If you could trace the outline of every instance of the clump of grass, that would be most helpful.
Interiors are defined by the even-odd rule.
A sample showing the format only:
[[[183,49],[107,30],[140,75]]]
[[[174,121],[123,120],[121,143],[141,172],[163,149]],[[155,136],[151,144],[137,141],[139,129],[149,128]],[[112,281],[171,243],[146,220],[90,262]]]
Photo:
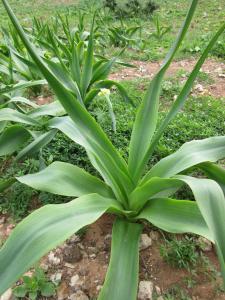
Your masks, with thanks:
[[[163,258],[167,263],[173,267],[189,269],[194,266],[196,266],[198,261],[199,255],[196,248],[196,244],[192,237],[185,236],[184,238],[180,239],[175,238],[171,240],[165,240],[165,243],[161,245],[160,249],[160,253]]]

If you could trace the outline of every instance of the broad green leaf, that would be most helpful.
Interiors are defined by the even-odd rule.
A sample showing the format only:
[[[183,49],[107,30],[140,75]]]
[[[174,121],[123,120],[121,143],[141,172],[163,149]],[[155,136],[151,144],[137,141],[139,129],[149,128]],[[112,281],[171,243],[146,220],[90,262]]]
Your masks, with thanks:
[[[138,185],[130,195],[129,198],[129,202],[132,209],[137,211],[143,207],[151,198],[158,198],[167,197],[176,192],[182,185],[182,183],[178,180],[170,178],[162,178],[154,177],[150,179],[145,183]]]
[[[22,123],[30,125],[40,125],[39,122],[38,122],[32,118],[24,114],[12,109],[8,108],[5,108],[0,110],[0,121],[8,121]]]
[[[35,109],[31,111],[27,114],[29,117],[36,118],[44,116],[60,116],[65,115],[66,112],[65,111],[63,107],[59,101],[55,101],[49,104],[43,105],[42,106]]]
[[[44,85],[48,83],[47,82],[46,80],[37,80],[35,81],[22,81],[16,84],[10,85],[12,86],[7,86],[2,89],[0,89],[0,95],[7,93],[8,93],[20,90],[24,90],[24,89],[40,85]]]
[[[96,221],[104,212],[116,209],[120,211],[120,207],[116,201],[104,198],[96,194],[91,194],[79,198],[65,204],[49,205],[42,207],[31,214],[20,223],[12,232],[8,239],[0,250],[0,294],[4,293],[16,281],[44,255],[49,251],[59,245],[73,234],[82,228]]]
[[[0,121],[0,132],[1,134],[6,127],[7,123],[7,122],[8,121]]]
[[[57,132],[58,131],[53,129],[39,136],[33,141],[19,152],[16,158],[16,160],[21,160],[25,158],[26,157],[34,155],[36,153],[45,146],[53,139]]]
[[[223,278],[225,287],[225,216],[225,197],[222,190],[218,184],[214,181],[210,179],[198,179],[191,177],[182,175],[178,175],[174,177],[182,181],[188,185],[191,189],[197,202],[198,206],[203,217],[209,229],[215,243],[221,268]]]
[[[198,2],[197,0],[193,0],[185,20],[176,40],[165,59],[159,71],[155,76],[151,82],[147,92],[139,109],[137,113],[133,129],[130,143],[128,167],[134,181],[137,182],[139,179],[149,158],[148,153],[151,145],[151,141],[156,128],[158,116],[159,97],[161,90],[161,86],[164,75],[170,64],[176,52],[181,44],[190,24]]]
[[[26,287],[23,285],[19,286],[17,286],[13,291],[14,296],[18,297],[19,298],[24,298],[26,295],[28,291]]]
[[[207,163],[203,163],[197,166],[198,167],[203,170],[206,175],[211,179],[215,180],[220,186],[225,194],[225,169],[215,164],[209,163],[211,162],[205,162]]]
[[[206,59],[208,54],[215,44],[220,35],[224,32],[225,27],[225,23],[224,25],[220,27],[220,28],[213,37],[209,43],[201,56],[195,66],[193,70],[189,76],[185,84],[177,98],[173,104],[169,112],[161,124],[154,137],[148,154],[150,155],[153,151],[155,146],[159,140],[163,133],[165,129],[168,125],[174,118],[183,106],[185,102],[191,91],[194,82],[198,75],[199,71],[201,68]]]
[[[92,153],[98,163],[100,169],[101,164],[101,170],[107,180],[108,184],[113,187],[114,192],[118,199],[126,203],[127,201],[127,196],[134,187],[128,172],[126,162],[121,157],[118,151],[114,147],[102,129],[86,110],[63,85],[51,71],[45,62],[38,55],[33,45],[31,44],[6,0],[2,1],[12,22],[16,30],[27,49],[30,55],[54,91],[59,100],[68,114],[72,119],[77,127],[77,131],[79,131],[87,142],[89,148],[91,148]],[[108,170],[112,170],[115,172],[108,172]],[[89,80],[89,74],[87,80]]]
[[[68,117],[58,117],[60,118],[55,118],[51,120],[47,125],[51,128],[56,128],[62,132],[75,142],[84,147],[86,150],[92,164],[99,172],[104,179],[107,184],[111,186],[117,198],[120,202],[122,197],[123,199],[123,194],[121,194],[121,191],[125,191],[123,189],[122,183],[125,183],[126,188],[130,190],[126,190],[128,194],[132,190],[130,181],[126,181],[128,180],[127,176],[125,172],[121,171],[117,164],[115,164],[111,160],[112,165],[111,169],[105,167],[101,162],[105,156],[105,160],[110,159],[108,153],[101,148],[101,161],[98,156],[94,154],[98,152],[92,147],[95,146],[95,143],[90,143],[86,136],[81,134],[78,127],[76,123],[75,123]],[[122,182],[114,180],[119,176]]]
[[[60,162],[55,162],[43,170],[37,173],[33,174],[29,174],[21,177],[16,177],[20,182],[30,186],[35,189],[60,195],[64,196],[77,197],[87,194],[96,193],[100,195],[105,197],[114,198],[112,191],[105,183],[96,177],[91,175],[85,171],[78,167],[68,163]]]
[[[13,154],[16,151],[26,142],[30,139],[31,135],[29,131],[23,127],[19,125],[14,125],[9,127],[1,134],[0,139],[0,156],[9,155]]]
[[[138,275],[139,265],[139,241],[143,226],[140,224],[134,223],[130,223],[125,220],[117,218],[113,226],[112,241],[111,256],[109,265],[104,284],[99,296],[98,300],[136,300],[137,298]]]
[[[92,79],[91,80],[91,84],[95,83],[97,81],[106,79],[109,74],[112,67],[116,60],[116,57],[115,57],[110,60],[98,66],[93,73]]]
[[[197,140],[186,143],[176,152],[166,157],[161,160],[155,165],[152,168],[146,175],[144,178],[144,182],[153,177],[170,177],[179,173],[191,167],[201,163],[209,161],[214,162],[225,157],[225,136],[220,136],[216,137],[213,137],[201,140]]]
[[[33,108],[38,108],[39,106],[35,103],[23,97],[14,97],[12,98],[10,99],[12,100],[7,101],[6,104],[13,103],[17,103],[24,104],[28,106],[31,106]]]
[[[208,228],[204,219],[195,201],[179,200],[164,198],[160,198],[158,199],[151,199],[146,206],[138,216],[137,219],[146,219],[155,226],[159,228],[168,232],[175,233],[194,233],[205,237],[213,241],[213,236]]]

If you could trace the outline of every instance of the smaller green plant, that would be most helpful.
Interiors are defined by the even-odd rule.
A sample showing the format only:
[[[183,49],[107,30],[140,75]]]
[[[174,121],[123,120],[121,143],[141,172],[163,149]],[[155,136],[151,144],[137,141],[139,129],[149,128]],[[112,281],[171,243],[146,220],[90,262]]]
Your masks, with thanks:
[[[196,250],[196,246],[195,241],[191,238],[187,236],[183,237],[185,238],[179,240],[175,238],[171,240],[165,240],[165,244],[161,245],[160,249],[160,253],[164,260],[172,266],[174,267],[181,268],[190,269],[190,267],[195,266],[197,263],[199,255],[197,251]]]
[[[41,268],[37,268],[34,273],[32,277],[27,276],[23,276],[22,278],[23,280],[23,284],[14,288],[13,293],[15,297],[22,298],[27,297],[32,300],[35,300],[40,295],[44,297],[49,297],[54,295],[55,293],[55,287],[53,283],[49,281],[44,272]]]
[[[150,0],[129,0],[131,1],[125,0],[121,1],[117,0],[104,0],[103,4],[105,8],[106,7],[116,15],[114,16],[133,17],[140,16],[147,15],[145,16],[152,14],[157,8],[158,10],[158,6],[154,1]]]
[[[175,285],[171,287],[170,287],[167,292],[163,295],[163,299],[166,300],[191,300],[191,299],[188,295],[185,289],[184,291],[180,286],[176,285]]]
[[[155,28],[155,32],[152,34],[157,40],[161,41],[164,35],[168,33],[170,30],[171,32],[171,26],[166,26],[162,25],[161,21],[158,15],[155,15],[153,18],[153,23]]]

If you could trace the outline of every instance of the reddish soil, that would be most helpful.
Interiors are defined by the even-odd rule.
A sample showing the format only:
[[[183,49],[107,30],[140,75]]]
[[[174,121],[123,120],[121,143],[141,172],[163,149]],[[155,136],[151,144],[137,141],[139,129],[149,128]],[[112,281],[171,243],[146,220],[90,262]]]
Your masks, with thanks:
[[[225,64],[221,62],[211,59],[207,59],[202,68],[202,71],[209,74],[209,75],[215,82],[211,84],[203,84],[206,89],[204,92],[217,98],[225,97]],[[152,78],[157,71],[159,70],[160,66],[160,62],[152,62],[134,61],[130,63],[134,65],[138,68],[122,68],[117,72],[113,73],[110,77],[110,79],[115,80],[129,80],[137,78]],[[191,72],[197,60],[189,59],[188,60],[176,61],[172,62],[171,65],[166,74],[167,77],[174,76],[179,70],[183,70],[187,72]]]
[[[48,267],[47,274],[50,278],[53,274],[62,273],[62,278],[57,290],[58,295],[48,299],[68,299],[77,289],[81,289],[91,299],[95,299],[103,283],[109,261],[110,251],[111,230],[114,218],[108,215],[105,215],[90,227],[80,236],[79,240],[72,238],[63,245],[54,250],[55,257],[59,258],[61,262],[56,265],[50,263],[48,257],[43,258],[41,264],[44,267]],[[164,261],[160,255],[160,246],[163,242],[163,237],[160,232],[154,231],[154,229],[148,227],[143,231],[152,237],[153,245],[147,249],[140,252],[140,280],[149,280],[153,282],[155,287],[159,290],[162,295],[177,286],[180,290],[183,290],[192,300],[225,300],[225,294],[220,291],[221,280],[218,278],[212,279],[210,270],[204,265],[200,265],[195,268],[195,276],[191,275],[187,270],[183,269],[174,268]],[[218,269],[218,262],[214,250],[205,253],[209,260],[211,265]],[[5,232],[4,236],[8,235],[13,226],[8,224],[8,220],[4,224],[0,225],[0,233]],[[71,278],[78,274],[79,280],[75,286],[70,287]],[[187,287],[187,279],[194,278],[194,285],[190,288]],[[72,260],[68,264],[68,255],[65,259],[68,247],[70,248]],[[74,258],[72,252],[77,248],[80,254]],[[180,300],[179,295],[178,298],[173,298]],[[154,237],[150,234],[154,233]]]

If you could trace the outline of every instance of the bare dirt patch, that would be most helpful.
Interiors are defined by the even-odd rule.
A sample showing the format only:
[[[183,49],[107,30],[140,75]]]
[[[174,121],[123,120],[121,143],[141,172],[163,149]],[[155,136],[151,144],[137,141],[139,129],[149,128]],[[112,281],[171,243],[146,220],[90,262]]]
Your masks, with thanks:
[[[208,74],[213,79],[214,83],[210,84],[204,83],[203,85],[205,89],[203,93],[211,95],[217,98],[225,97],[225,64],[221,62],[211,59],[207,59],[202,68],[202,71]],[[133,61],[132,64],[136,66],[136,68],[122,68],[117,72],[113,73],[110,77],[110,79],[117,80],[131,80],[137,78],[152,78],[156,73],[159,70],[161,62],[153,62]],[[196,60],[192,59],[187,60],[175,61],[171,63],[171,65],[166,74],[167,77],[175,76],[179,70],[183,70],[187,72],[191,72],[193,68],[196,63]]]
[[[96,299],[104,280],[108,265],[110,256],[111,231],[114,218],[106,214],[94,224],[90,226],[79,236],[74,236],[41,260],[41,265],[45,270],[50,279],[61,278],[57,288],[57,295],[51,298],[46,298],[50,300],[78,299],[75,296],[82,292],[88,297],[83,299]],[[146,228],[145,233],[152,237],[153,244],[145,250],[140,251],[140,280],[145,280],[153,282],[155,294],[157,289],[158,295],[155,299],[164,294],[175,287],[185,292],[190,298],[186,299],[201,300],[225,300],[225,294],[219,290],[219,285],[221,285],[221,281],[218,277],[213,279],[209,276],[210,272],[207,268],[199,266],[195,271],[194,276],[184,269],[173,268],[166,263],[160,255],[160,246],[163,241],[163,237],[161,233],[152,229]],[[13,228],[6,217],[3,224],[0,227],[0,231],[3,237],[8,236]],[[218,263],[214,249],[212,251],[205,253],[211,264],[218,271]],[[195,281],[194,285],[189,288],[186,281],[192,277]],[[32,274],[30,271],[27,275]]]

